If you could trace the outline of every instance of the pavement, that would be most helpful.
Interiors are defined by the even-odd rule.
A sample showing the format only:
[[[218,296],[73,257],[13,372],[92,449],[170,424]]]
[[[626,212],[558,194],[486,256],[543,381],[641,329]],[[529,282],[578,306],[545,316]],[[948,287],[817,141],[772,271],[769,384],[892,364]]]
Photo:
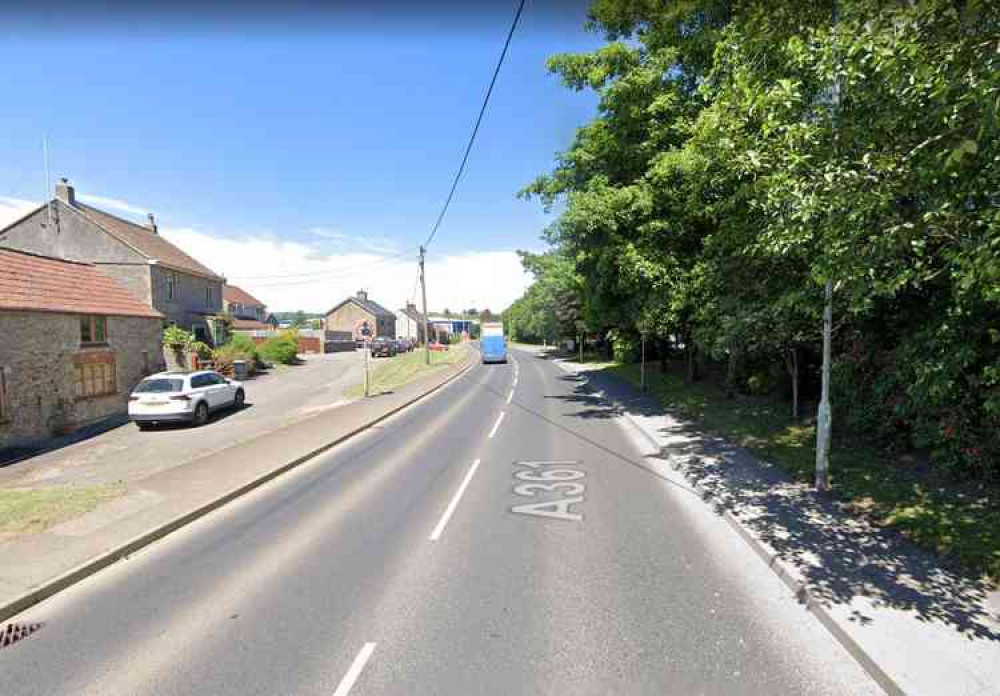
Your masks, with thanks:
[[[340,407],[303,411],[266,430],[255,430],[242,420],[244,411],[194,430],[189,428],[144,432],[129,426],[124,433],[111,432],[97,438],[112,436],[121,439],[112,451],[125,447],[123,456],[94,462],[74,460],[72,450],[88,445],[84,442],[43,456],[48,460],[55,456],[71,458],[72,465],[65,464],[57,480],[75,482],[128,479],[128,494],[38,534],[27,534],[0,541],[0,616],[10,613],[3,608],[129,543],[215,503],[219,499],[285,467],[361,429],[441,384],[464,366],[458,365],[438,370],[380,397],[344,403]],[[290,397],[304,405],[322,398],[341,400],[337,393],[319,389],[319,395],[309,399],[298,393],[286,398],[280,391],[283,383],[273,378],[268,387],[276,390],[276,412],[281,414],[280,403]],[[215,447],[204,447],[195,455],[186,444],[214,436]],[[180,454],[171,444],[166,452],[155,447],[160,438],[180,439]],[[317,361],[315,369],[302,371],[303,379],[324,376],[323,362]],[[106,448],[107,444],[98,442],[93,447]]]
[[[515,350],[509,365],[477,365],[432,395],[282,476],[14,618],[33,633],[0,651],[0,694],[38,694],[407,694],[877,694],[881,689],[731,527],[690,486],[663,478],[643,456],[650,446],[621,417],[620,411],[544,356]],[[245,462],[280,456],[277,435],[267,451],[248,452]],[[307,435],[298,423],[284,440],[288,445]]]
[[[184,425],[141,431],[125,419],[120,426],[93,436],[80,438],[71,436],[54,441],[58,446],[41,454],[0,467],[0,488],[32,487],[66,485],[95,485],[117,481],[135,482],[233,446],[251,437],[274,431],[317,414],[346,404],[345,391],[363,380],[363,352],[342,352],[306,356],[300,365],[278,367],[246,381],[247,406],[238,412],[226,411],[213,415],[211,422],[195,432]]]
[[[693,487],[712,509],[732,523],[734,527],[851,651],[897,693],[967,695],[1000,694],[1000,591],[984,581],[943,565],[940,559],[915,547],[899,534],[842,512],[836,502],[789,478],[769,463],[664,411],[660,403],[629,384],[571,360],[557,360],[559,366],[582,381],[586,380],[591,391],[612,403],[619,414],[647,440],[644,455],[648,465],[672,482]]]

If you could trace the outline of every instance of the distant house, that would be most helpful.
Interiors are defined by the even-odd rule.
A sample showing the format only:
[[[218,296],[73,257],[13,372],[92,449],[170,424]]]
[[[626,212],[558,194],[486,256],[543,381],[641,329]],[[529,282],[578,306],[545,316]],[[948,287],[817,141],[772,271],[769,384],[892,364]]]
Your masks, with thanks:
[[[414,340],[423,343],[424,330],[423,321],[423,316],[412,303],[407,303],[406,307],[395,312],[396,322],[396,337],[401,338]]]
[[[223,287],[223,312],[233,318],[248,319],[265,322],[268,316],[265,304],[241,288],[226,283]]]
[[[262,335],[258,332],[273,332],[277,326],[277,322],[270,323],[266,320],[270,317],[274,321],[274,316],[269,315],[266,310],[266,305],[239,287],[227,284],[223,288],[223,311],[231,320],[231,327],[234,332],[249,333],[256,335]]]
[[[350,332],[357,340],[361,338],[362,327],[367,324],[373,337],[396,338],[396,315],[377,303],[369,299],[365,291],[359,291],[356,295],[347,298],[335,306],[325,314],[324,327],[326,331],[345,332]]]
[[[0,249],[0,448],[25,446],[56,434],[125,413],[129,393],[143,376],[163,369],[162,338],[163,315],[138,298],[94,264],[69,261],[19,251]]]
[[[221,316],[223,278],[160,236],[153,216],[149,214],[149,225],[145,226],[120,218],[78,201],[73,187],[64,178],[56,187],[56,197],[0,231],[0,247],[25,251],[52,257],[91,263],[123,286],[134,296],[164,316],[166,323],[175,324],[194,333],[199,340],[212,344],[221,339],[224,325]]]

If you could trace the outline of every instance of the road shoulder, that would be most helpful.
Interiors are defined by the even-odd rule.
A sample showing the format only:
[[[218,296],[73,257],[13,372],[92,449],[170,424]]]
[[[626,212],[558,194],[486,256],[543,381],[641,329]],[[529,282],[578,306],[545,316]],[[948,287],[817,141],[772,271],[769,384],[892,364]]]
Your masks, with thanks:
[[[587,373],[590,388],[615,404],[625,426],[636,430],[651,444],[647,465],[666,478],[694,486],[716,513],[721,515],[888,693],[935,693],[978,694],[992,692],[1000,681],[1000,607],[997,595],[987,585],[938,566],[932,558],[893,533],[872,527],[839,512],[834,502],[788,480],[777,469],[665,412],[658,402],[622,381],[570,361],[559,360],[560,367],[573,374]]]

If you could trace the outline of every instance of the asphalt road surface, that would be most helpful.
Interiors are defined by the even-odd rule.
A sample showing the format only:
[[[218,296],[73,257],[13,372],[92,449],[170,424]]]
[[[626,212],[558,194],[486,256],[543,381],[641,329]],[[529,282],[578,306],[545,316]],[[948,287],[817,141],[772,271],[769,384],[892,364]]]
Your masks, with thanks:
[[[874,683],[732,530],[699,499],[647,471],[638,442],[610,409],[549,359],[516,351],[510,364],[478,366],[437,394],[290,474],[26,612],[16,621],[45,623],[30,637],[0,651],[0,695],[213,694],[398,695],[543,694],[879,694]]]

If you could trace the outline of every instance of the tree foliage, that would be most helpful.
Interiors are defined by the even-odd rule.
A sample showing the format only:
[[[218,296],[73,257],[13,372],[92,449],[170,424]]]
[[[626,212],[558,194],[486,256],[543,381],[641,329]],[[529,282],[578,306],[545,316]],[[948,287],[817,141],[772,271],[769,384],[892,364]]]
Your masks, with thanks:
[[[580,326],[674,342],[708,358],[768,362],[787,367],[797,385],[799,364],[818,351],[823,282],[835,281],[835,376],[837,422],[893,445],[927,447],[944,465],[984,473],[1000,459],[1000,93],[1000,8],[985,1],[840,0],[833,22],[833,4],[753,0],[596,0],[590,9],[590,27],[606,36],[608,44],[592,53],[553,56],[548,66],[571,89],[597,92],[598,115],[582,127],[551,173],[534,180],[521,194],[565,209],[544,235],[554,250],[522,259],[537,281],[504,315],[529,336],[550,338],[577,335]]]

